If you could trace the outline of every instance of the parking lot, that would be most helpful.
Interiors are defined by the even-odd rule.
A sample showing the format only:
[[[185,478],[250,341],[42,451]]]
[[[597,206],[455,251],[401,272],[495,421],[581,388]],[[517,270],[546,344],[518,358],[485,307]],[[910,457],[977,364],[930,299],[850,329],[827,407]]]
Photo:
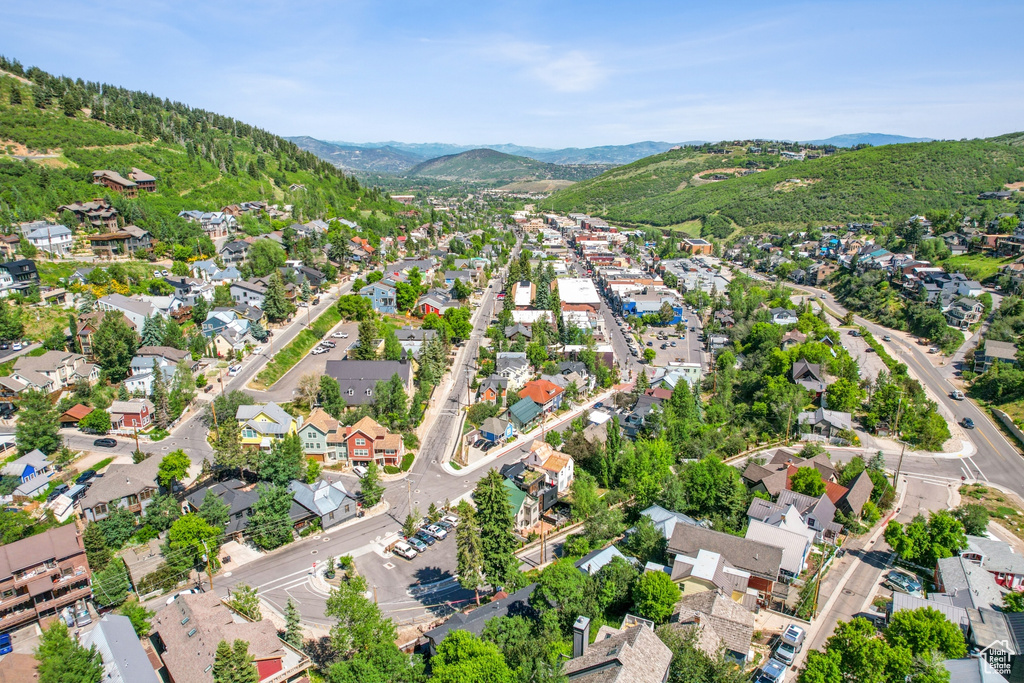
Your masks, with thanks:
[[[269,391],[263,392],[261,398],[273,400],[290,400],[299,378],[307,374],[324,374],[327,360],[340,360],[344,359],[348,349],[357,340],[358,332],[358,322],[349,322],[341,324],[325,337],[325,341],[331,341],[337,345],[326,353],[314,355],[311,351],[305,356],[280,380]],[[333,333],[347,334],[348,338],[331,338]],[[264,345],[264,353],[270,353],[269,345]]]
[[[424,552],[409,561],[393,553],[382,554],[369,553],[355,559],[355,563],[360,574],[365,576],[374,593],[382,611],[399,625],[426,622],[451,613],[475,598],[473,592],[463,589],[458,583],[456,577],[456,544],[453,532],[444,540],[438,540]]]
[[[850,331],[844,330],[840,342],[848,351],[853,358],[857,360],[861,379],[867,379],[874,381],[878,374],[886,368],[880,357],[872,350],[863,337],[850,335]]]

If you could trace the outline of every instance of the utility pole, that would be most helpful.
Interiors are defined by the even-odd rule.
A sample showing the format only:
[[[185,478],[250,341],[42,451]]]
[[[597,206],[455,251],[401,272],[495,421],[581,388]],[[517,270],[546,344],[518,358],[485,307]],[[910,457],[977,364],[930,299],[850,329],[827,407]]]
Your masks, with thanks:
[[[897,468],[894,474],[893,483],[894,490],[896,487],[897,483],[901,470],[904,455],[906,446],[906,441],[902,440],[901,441],[902,446]]]
[[[136,427],[134,431],[134,436],[136,444],[136,451],[140,451],[141,450],[139,445],[138,434],[138,430]]]
[[[411,489],[411,483],[407,478],[407,484],[408,504],[409,514],[411,515],[412,510]]]
[[[787,422],[786,443],[788,444],[790,439],[791,419],[792,408],[792,404],[790,404],[788,413]]]
[[[216,410],[215,405],[215,400],[210,402],[212,414],[215,424],[216,437],[219,441],[219,424],[217,418]]]
[[[211,560],[206,541],[204,540],[202,541],[205,553],[204,554],[204,559],[206,560],[207,570],[207,574],[209,579],[211,592],[214,588]]]

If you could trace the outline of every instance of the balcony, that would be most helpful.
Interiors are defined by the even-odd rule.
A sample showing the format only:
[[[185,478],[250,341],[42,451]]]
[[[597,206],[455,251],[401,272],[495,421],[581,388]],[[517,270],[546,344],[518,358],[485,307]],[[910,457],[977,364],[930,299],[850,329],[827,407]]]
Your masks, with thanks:
[[[59,573],[59,568],[56,565],[52,568],[42,568],[15,578],[15,586],[20,587],[29,583],[42,577],[55,575]]]
[[[16,605],[25,602],[31,598],[31,595],[27,592],[18,594],[0,600],[0,609],[9,609]]]
[[[70,590],[52,599],[36,603],[36,611],[41,614],[51,610],[56,610],[73,603],[79,599],[91,597],[92,593],[91,586],[86,586]]]
[[[35,609],[26,609],[21,611],[10,614],[0,619],[0,631],[8,631],[16,627],[35,620],[37,616]]]

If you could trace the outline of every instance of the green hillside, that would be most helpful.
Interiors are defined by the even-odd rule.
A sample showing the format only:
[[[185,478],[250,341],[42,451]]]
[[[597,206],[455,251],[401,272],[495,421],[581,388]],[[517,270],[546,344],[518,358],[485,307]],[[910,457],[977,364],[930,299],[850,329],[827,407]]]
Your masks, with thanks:
[[[43,218],[60,219],[53,212],[58,205],[109,195],[125,219],[148,230],[165,245],[188,245],[203,237],[199,229],[176,216],[183,209],[217,210],[228,204],[258,200],[294,205],[294,218],[302,220],[330,215],[357,217],[363,211],[397,207],[374,190],[367,190],[337,168],[276,135],[233,119],[142,93],[111,86],[56,77],[35,68],[23,70],[19,64],[0,59],[0,225]],[[133,166],[157,177],[157,191],[130,200],[91,183],[91,171],[106,168],[127,175]],[[213,246],[202,239],[204,254]],[[292,184],[304,186],[290,192]]]
[[[516,156],[488,149],[477,149],[458,154],[439,157],[417,165],[407,171],[405,175],[416,178],[429,178],[448,181],[490,185],[501,185],[516,182],[543,180],[563,180],[578,181],[593,177],[608,169],[608,165],[560,165],[538,161],[526,157]]]
[[[805,161],[787,161],[766,153],[748,154],[746,148],[727,146],[725,154],[711,154],[706,146],[671,151],[622,166],[558,192],[542,203],[543,208],[562,212],[583,211],[612,220],[632,224],[668,226],[696,220],[727,229],[714,232],[727,235],[729,225],[748,227],[765,224],[802,224],[808,221],[832,222],[911,215],[933,209],[958,209],[977,205],[979,192],[1003,189],[1007,183],[1024,181],[1024,153],[1020,133],[990,140],[905,144],[861,149]],[[710,182],[701,178],[717,170],[726,179]],[[740,175],[740,169],[767,169],[748,175]]]

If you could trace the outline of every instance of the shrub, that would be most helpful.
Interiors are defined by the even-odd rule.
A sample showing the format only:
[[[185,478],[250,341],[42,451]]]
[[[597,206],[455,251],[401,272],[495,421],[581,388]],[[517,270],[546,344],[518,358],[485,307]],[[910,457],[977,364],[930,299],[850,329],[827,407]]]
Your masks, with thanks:
[[[401,468],[402,471],[408,471],[413,463],[415,457],[413,453],[407,453],[402,457]]]

